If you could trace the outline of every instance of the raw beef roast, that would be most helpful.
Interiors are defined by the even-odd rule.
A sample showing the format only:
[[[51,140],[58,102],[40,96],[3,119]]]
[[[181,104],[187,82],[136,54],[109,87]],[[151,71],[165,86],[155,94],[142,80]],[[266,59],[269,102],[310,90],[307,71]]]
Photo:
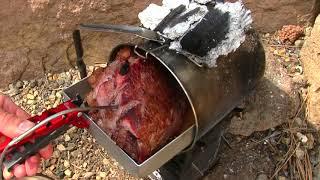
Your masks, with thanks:
[[[171,76],[155,59],[143,59],[137,56],[128,48],[123,48],[118,53],[115,60],[105,68],[96,69],[88,80],[93,90],[88,94],[86,99],[89,106],[98,106],[115,105],[119,107],[115,110],[107,109],[89,113],[93,118],[117,144],[137,162],[141,163],[169,141],[173,137],[180,133],[183,120],[183,115],[187,112],[188,101],[175,80]]]

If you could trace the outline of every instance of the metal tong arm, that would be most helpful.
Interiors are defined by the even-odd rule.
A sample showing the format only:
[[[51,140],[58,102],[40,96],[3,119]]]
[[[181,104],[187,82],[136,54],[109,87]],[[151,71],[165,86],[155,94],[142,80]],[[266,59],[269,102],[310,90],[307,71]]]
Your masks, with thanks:
[[[165,38],[155,31],[150,30],[145,28],[127,25],[121,25],[103,24],[80,24],[79,27],[80,30],[87,30],[101,32],[113,32],[128,33],[133,34],[139,37],[149,40],[161,43],[165,43],[166,42],[166,38]]]

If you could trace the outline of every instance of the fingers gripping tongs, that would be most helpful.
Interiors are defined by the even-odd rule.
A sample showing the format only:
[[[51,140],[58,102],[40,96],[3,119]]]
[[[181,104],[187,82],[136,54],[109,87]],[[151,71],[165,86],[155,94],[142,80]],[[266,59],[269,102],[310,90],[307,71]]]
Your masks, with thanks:
[[[22,163],[29,157],[36,154],[38,151],[48,145],[51,141],[55,139],[67,131],[70,127],[75,126],[79,128],[89,128],[89,121],[83,116],[83,112],[87,112],[91,110],[99,109],[112,108],[111,106],[89,107],[84,106],[84,102],[79,95],[78,97],[72,100],[67,101],[59,105],[55,108],[50,109],[45,111],[40,115],[32,117],[27,120],[34,122],[36,125],[21,135],[17,137],[12,139],[0,133],[0,164],[3,170],[3,165],[10,172],[15,165]],[[2,179],[2,170],[1,173],[0,179]]]

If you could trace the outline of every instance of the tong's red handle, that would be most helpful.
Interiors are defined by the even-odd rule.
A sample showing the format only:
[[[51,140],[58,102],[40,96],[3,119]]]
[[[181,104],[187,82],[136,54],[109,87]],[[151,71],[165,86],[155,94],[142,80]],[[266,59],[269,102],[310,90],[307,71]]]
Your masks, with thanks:
[[[62,116],[60,116],[54,119],[47,124],[39,128],[33,133],[27,137],[23,140],[19,142],[16,146],[19,146],[24,144],[27,142],[32,142],[36,139],[40,137],[43,137],[50,134],[51,133],[64,125],[69,124],[71,124],[80,128],[87,128],[89,125],[88,121],[82,116],[78,117],[78,112],[72,112]],[[50,116],[51,116],[62,111],[79,107],[71,100],[70,100],[59,105],[55,108],[50,109],[45,111],[40,115],[34,116],[27,120],[29,120],[37,124]],[[1,153],[4,149],[12,139],[0,133],[0,151]]]

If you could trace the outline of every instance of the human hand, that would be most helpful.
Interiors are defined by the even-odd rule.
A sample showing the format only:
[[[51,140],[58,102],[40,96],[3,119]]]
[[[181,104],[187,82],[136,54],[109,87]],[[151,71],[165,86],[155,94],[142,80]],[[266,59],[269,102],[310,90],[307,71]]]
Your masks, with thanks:
[[[31,117],[24,110],[19,107],[8,97],[0,93],[0,132],[6,136],[12,138],[16,137],[23,133],[35,125],[33,122],[26,120]],[[52,146],[48,144],[48,146],[40,150],[39,153],[27,159],[24,164],[16,165],[10,173],[5,168],[3,171],[3,177],[8,180],[14,176],[17,178],[21,178],[25,176],[32,176],[36,174],[38,170],[40,163],[40,157],[47,159],[51,157],[53,150]]]

